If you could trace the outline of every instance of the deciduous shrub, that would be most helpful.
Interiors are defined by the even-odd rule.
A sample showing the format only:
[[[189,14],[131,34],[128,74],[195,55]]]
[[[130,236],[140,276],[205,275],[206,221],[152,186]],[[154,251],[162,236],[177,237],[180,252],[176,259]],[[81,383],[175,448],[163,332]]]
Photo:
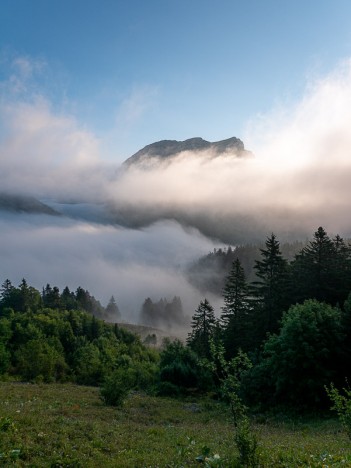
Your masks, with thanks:
[[[270,336],[264,346],[264,357],[260,367],[263,387],[266,387],[267,377],[268,375],[273,388],[273,402],[290,405],[297,409],[326,406],[327,402],[324,386],[338,378],[338,371],[337,364],[342,353],[342,347],[344,335],[342,327],[340,310],[314,300],[308,300],[301,304],[293,305],[283,317],[279,334]],[[252,373],[258,377],[259,373],[253,369]],[[260,383],[257,378],[258,391],[260,389]]]
[[[327,386],[326,389],[327,393],[333,405],[331,409],[335,410],[337,412],[339,419],[343,426],[350,439],[351,439],[351,388],[342,388],[343,393],[341,393],[332,383],[329,388]]]
[[[114,371],[110,376],[106,377],[104,382],[100,390],[100,396],[103,401],[107,404],[113,406],[122,406],[130,391],[134,387],[135,382],[131,373],[128,369],[123,368],[119,368]]]
[[[174,342],[166,341],[162,353],[161,351],[160,368],[160,385],[159,390],[161,394],[165,389],[168,395],[173,387],[173,390],[176,386],[179,390],[176,393],[184,391],[190,388],[196,388],[198,385],[201,372],[197,356],[190,348],[183,345],[179,340],[175,340]]]

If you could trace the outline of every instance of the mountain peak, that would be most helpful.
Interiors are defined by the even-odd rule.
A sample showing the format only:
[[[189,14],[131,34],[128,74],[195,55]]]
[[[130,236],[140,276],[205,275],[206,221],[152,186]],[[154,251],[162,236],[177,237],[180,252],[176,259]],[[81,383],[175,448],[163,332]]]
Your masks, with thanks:
[[[175,157],[180,153],[186,151],[190,151],[194,152],[210,150],[217,156],[224,153],[231,154],[235,157],[243,157],[252,155],[249,151],[245,150],[243,142],[239,139],[235,137],[215,142],[210,142],[205,140],[200,137],[194,137],[183,141],[171,140],[162,140],[146,146],[133,155],[123,163],[128,166],[148,161],[152,158],[158,158],[162,159]]]

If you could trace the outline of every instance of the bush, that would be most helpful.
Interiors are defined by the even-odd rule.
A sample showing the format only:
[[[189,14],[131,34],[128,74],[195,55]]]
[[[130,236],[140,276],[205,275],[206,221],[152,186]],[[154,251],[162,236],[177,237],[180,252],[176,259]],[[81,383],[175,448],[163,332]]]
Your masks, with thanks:
[[[164,381],[159,383],[158,392],[158,394],[163,396],[178,397],[182,394],[181,390],[178,386],[166,381]]]
[[[241,467],[254,468],[259,466],[258,442],[255,434],[251,430],[248,418],[244,417],[239,423],[236,429],[235,436],[234,440],[236,445],[239,452],[239,462]]]
[[[331,409],[336,411],[340,421],[350,439],[351,439],[351,388],[343,388],[344,394],[341,394],[337,388],[336,388],[332,383],[328,389],[326,386],[326,390],[329,397],[333,404]]]
[[[110,376],[106,377],[105,381],[100,389],[100,396],[103,401],[108,405],[115,406],[119,407],[122,406],[130,391],[135,384],[134,380],[131,373],[127,369],[123,368],[119,368],[113,372]]]
[[[19,374],[26,380],[37,380],[47,382],[51,382],[59,380],[64,376],[67,370],[67,365],[62,354],[60,354],[56,348],[42,338],[31,340],[19,348],[16,354]]]
[[[85,385],[97,385],[101,382],[102,378],[102,365],[100,356],[100,352],[98,348],[95,344],[88,342],[84,339],[82,341],[82,345],[78,347],[77,351],[73,354],[74,369],[77,383]]]
[[[4,344],[5,343],[0,342],[0,375],[6,374],[9,368],[10,364],[10,357],[11,357],[9,352]]]
[[[138,362],[134,361],[130,368],[131,378],[134,383],[135,388],[149,392],[153,392],[157,383],[158,367],[156,363],[145,361]]]
[[[275,403],[291,404],[295,409],[302,409],[327,405],[327,400],[324,388],[330,381],[335,381],[340,377],[337,365],[342,354],[342,345],[344,336],[341,324],[341,314],[339,310],[328,305],[314,300],[308,300],[303,303],[292,306],[282,319],[282,325],[279,334],[270,336],[264,346],[263,376],[267,371],[274,388]]]
[[[161,384],[166,382],[175,386],[179,387],[180,391],[184,391],[186,389],[198,387],[201,371],[196,354],[188,347],[184,346],[179,340],[175,340],[174,342],[166,341],[164,349],[161,353],[160,368],[160,378]]]

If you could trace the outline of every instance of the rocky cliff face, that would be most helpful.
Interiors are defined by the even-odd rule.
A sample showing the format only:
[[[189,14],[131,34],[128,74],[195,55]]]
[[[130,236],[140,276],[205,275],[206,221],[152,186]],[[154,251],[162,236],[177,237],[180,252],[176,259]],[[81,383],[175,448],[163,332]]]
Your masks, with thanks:
[[[233,155],[233,157],[245,157],[253,155],[249,151],[245,150],[243,142],[239,138],[234,137],[216,142],[210,142],[198,137],[183,141],[171,140],[164,140],[147,145],[125,161],[126,166],[142,163],[154,158],[169,159],[176,156],[185,151],[197,152],[206,151],[211,151],[214,157],[223,154]]]

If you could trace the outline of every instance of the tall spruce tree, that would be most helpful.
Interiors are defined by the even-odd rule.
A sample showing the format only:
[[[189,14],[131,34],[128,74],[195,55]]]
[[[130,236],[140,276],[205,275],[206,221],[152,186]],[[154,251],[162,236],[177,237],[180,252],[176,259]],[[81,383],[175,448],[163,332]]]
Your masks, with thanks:
[[[11,307],[11,295],[12,297],[14,290],[15,292],[15,287],[14,287],[9,279],[8,280],[7,278],[1,286],[0,291],[0,306],[3,307]]]
[[[336,303],[336,292],[337,280],[337,250],[340,250],[340,259],[342,250],[341,243],[341,238],[337,240],[338,247],[327,234],[327,232],[320,226],[314,234],[313,238],[309,243],[296,257],[292,264],[293,284],[293,298],[295,302],[301,302],[307,299],[314,299],[332,304]]]
[[[244,270],[239,259],[237,259],[232,263],[232,267],[226,281],[223,291],[224,307],[222,307],[221,321],[223,329],[223,340],[227,356],[230,358],[236,355],[239,348],[246,351],[252,348],[253,343],[252,330],[252,311],[249,298],[249,289],[247,284]]]
[[[213,308],[207,299],[203,299],[200,303],[193,316],[191,324],[192,330],[189,334],[187,340],[188,346],[196,352],[199,357],[210,358],[210,339],[213,337],[216,326],[216,321]]]
[[[255,326],[257,333],[257,338],[259,341],[263,340],[268,332],[271,333],[277,332],[279,327],[279,323],[284,311],[289,305],[289,299],[287,296],[288,272],[288,264],[285,258],[283,258],[280,248],[280,244],[273,232],[266,240],[264,249],[260,249],[261,255],[261,259],[255,261],[255,270],[257,279],[251,284],[251,290],[254,301],[255,317]]]

